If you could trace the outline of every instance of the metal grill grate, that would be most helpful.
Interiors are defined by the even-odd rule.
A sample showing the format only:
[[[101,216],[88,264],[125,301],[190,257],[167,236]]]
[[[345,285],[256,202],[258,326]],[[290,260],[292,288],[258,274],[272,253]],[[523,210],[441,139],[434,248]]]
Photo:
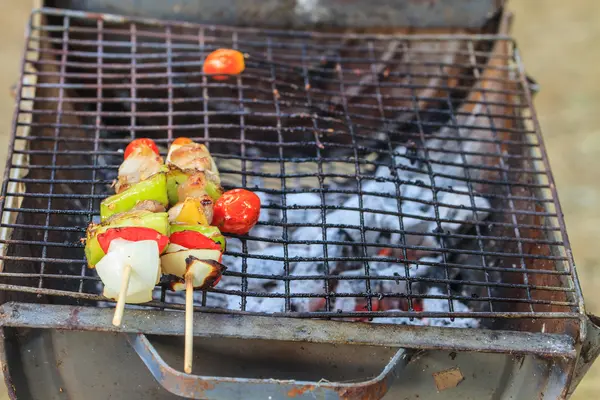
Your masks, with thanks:
[[[227,278],[211,293],[203,293],[199,305],[221,308],[226,303],[232,312],[261,312],[269,301],[275,315],[333,318],[398,317],[417,318],[578,318],[580,295],[555,189],[531,105],[531,98],[512,40],[495,35],[413,35],[335,34],[269,31],[162,22],[44,9],[32,17],[7,169],[2,189],[3,265],[0,288],[24,296],[25,300],[91,304],[100,299],[97,274],[85,267],[81,239],[88,223],[97,217],[99,201],[108,195],[126,144],[135,137],[152,137],[165,149],[176,136],[188,136],[207,144],[216,158],[226,187],[248,187],[262,196],[264,205],[260,223],[248,236],[229,238]],[[200,73],[205,54],[219,47],[236,48],[247,54],[247,69],[240,77],[216,82]],[[162,289],[151,306],[181,309],[180,303]],[[429,300],[436,300],[438,309],[421,309]]]

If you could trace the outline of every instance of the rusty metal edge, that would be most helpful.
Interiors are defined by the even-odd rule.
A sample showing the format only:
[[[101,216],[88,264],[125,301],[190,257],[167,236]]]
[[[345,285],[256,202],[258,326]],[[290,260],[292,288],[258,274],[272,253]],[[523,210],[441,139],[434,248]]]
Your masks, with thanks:
[[[552,205],[555,209],[560,230],[569,268],[569,275],[572,279],[574,294],[568,293],[566,295],[571,295],[573,300],[578,302],[576,309],[580,316],[579,342],[585,340],[587,323],[585,318],[586,314],[582,291],[575,265],[571,246],[567,232],[564,218],[564,214],[561,207],[555,182],[549,161],[549,155],[548,155],[541,131],[541,127],[533,103],[532,90],[516,43],[514,43],[514,56],[520,82],[523,87],[525,105],[527,105],[530,113],[531,123],[527,124],[527,128],[533,130],[538,144],[536,148],[530,146],[531,155],[542,155],[541,160],[547,173],[548,183],[554,200]],[[550,233],[553,240],[558,240],[558,233]],[[544,207],[545,211],[549,211],[550,204],[545,203]]]
[[[451,349],[457,351],[474,351],[479,352],[532,354],[544,357],[575,359],[577,353],[573,339],[569,335],[488,330],[396,325],[272,317],[202,313],[194,313],[194,335],[200,337],[214,337],[344,344],[396,347],[431,350],[436,349]],[[152,335],[184,335],[184,314],[180,312],[127,309],[122,326],[118,327],[112,326],[113,308],[103,308],[61,305],[11,303],[0,306],[0,326],[108,332],[141,333]]]

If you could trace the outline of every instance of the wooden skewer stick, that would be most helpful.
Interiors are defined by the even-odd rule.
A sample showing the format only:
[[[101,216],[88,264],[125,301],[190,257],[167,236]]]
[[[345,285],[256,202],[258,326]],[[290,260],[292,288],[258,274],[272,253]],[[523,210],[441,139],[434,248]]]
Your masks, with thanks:
[[[189,272],[185,274],[186,294],[185,317],[185,338],[184,361],[184,372],[191,375],[192,369],[193,347],[193,302],[194,298],[193,296],[194,292],[193,283],[193,274]]]
[[[132,269],[130,265],[126,265],[123,270],[122,280],[120,290],[116,307],[112,323],[115,326],[120,326],[122,321],[127,293],[131,274]]]

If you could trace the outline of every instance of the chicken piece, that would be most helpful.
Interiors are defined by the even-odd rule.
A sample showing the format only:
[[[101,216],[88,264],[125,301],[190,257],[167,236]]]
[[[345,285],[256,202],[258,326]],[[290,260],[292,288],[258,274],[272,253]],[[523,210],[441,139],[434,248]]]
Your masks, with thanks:
[[[207,195],[207,180],[205,175],[203,172],[199,172],[192,175],[188,176],[188,178],[177,187],[177,194],[179,199],[185,199],[190,197],[197,198],[202,198]]]
[[[205,172],[200,172],[192,170],[184,171],[170,164],[167,174],[167,193],[170,205],[175,205],[181,199],[188,197],[200,197],[207,194],[214,200],[218,200],[223,193],[223,190],[218,181],[218,175],[212,174],[207,175]]]
[[[172,144],[167,157],[167,163],[174,165],[183,170],[210,171],[216,171],[216,167],[212,158],[206,146],[198,143],[191,142],[183,145]]]
[[[166,209],[164,205],[157,201],[153,200],[144,200],[139,202],[131,209],[134,210],[144,210],[156,213],[161,212],[166,212]]]
[[[167,159],[167,165],[169,170],[167,173],[167,190],[170,204],[172,205],[188,197],[200,198],[207,194],[215,201],[222,195],[223,191],[220,184],[220,179],[218,169],[214,161],[207,148],[202,144],[195,143],[189,138],[181,137],[176,139],[169,148]]]
[[[119,168],[118,173],[118,178],[115,187],[116,193],[120,193],[135,184],[159,172],[163,171],[163,158],[154,152],[150,147],[144,146],[139,146],[133,150],[123,162]]]

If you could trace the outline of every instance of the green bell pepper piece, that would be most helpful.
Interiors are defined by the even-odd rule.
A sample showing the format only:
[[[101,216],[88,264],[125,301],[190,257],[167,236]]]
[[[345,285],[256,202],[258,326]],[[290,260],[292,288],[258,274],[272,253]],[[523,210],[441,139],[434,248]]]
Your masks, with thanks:
[[[174,205],[178,202],[178,195],[177,190],[179,185],[183,183],[187,180],[188,176],[185,172],[177,168],[171,167],[167,174],[167,193],[170,207]]]
[[[216,202],[221,196],[224,192],[223,188],[219,185],[213,182],[209,181],[207,184],[206,191],[208,195],[212,198],[212,200]]]
[[[109,197],[101,201],[100,210],[101,222],[115,214],[130,211],[139,201],[150,200],[157,201],[166,207],[168,206],[167,187],[166,173],[160,172],[134,185],[122,192]]]
[[[167,212],[157,213],[145,210],[137,210],[113,215],[112,217],[101,223],[96,225],[92,224],[87,228],[86,237],[85,253],[88,263],[88,267],[93,268],[102,258],[105,254],[98,241],[97,236],[109,229],[123,227],[144,227],[153,229],[162,234],[168,236],[170,232]]]
[[[173,233],[183,231],[194,231],[198,232],[207,237],[211,239],[220,245],[223,252],[226,248],[226,240],[217,227],[213,226],[191,225],[180,225],[172,224],[170,227],[170,232]]]

